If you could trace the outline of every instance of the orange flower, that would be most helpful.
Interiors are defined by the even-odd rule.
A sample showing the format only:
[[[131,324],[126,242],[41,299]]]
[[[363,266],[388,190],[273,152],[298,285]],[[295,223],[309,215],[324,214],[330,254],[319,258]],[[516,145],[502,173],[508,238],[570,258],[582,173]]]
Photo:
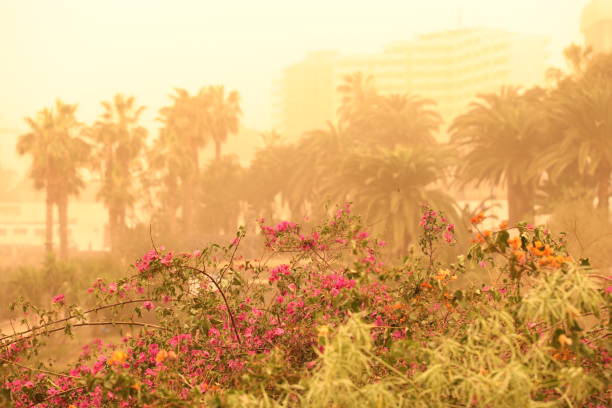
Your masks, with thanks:
[[[439,270],[438,274],[434,276],[434,280],[435,279],[438,281],[442,281],[447,278],[450,274],[450,271],[445,269],[440,269],[442,270]]]
[[[158,364],[161,363],[168,358],[168,353],[166,350],[160,349],[156,355],[155,360]]]
[[[428,282],[424,282],[419,285],[423,288],[427,288],[431,289],[432,287],[432,285]]]
[[[471,216],[470,222],[475,225],[480,223],[486,218],[484,214],[482,212],[478,214],[472,217]]]
[[[507,229],[508,227],[508,222],[505,220],[503,220],[499,225],[499,229]]]
[[[521,240],[518,236],[507,240],[507,243],[511,246],[513,250],[518,250],[521,246]]]
[[[480,234],[476,234],[476,235],[472,240],[473,243],[484,243],[485,241],[482,235]]]
[[[128,357],[127,353],[126,352],[117,350],[112,353],[111,358],[107,361],[109,365],[120,365],[124,364]]]
[[[539,262],[538,262],[540,266],[547,266],[553,268],[558,268],[563,264],[569,262],[571,262],[571,258],[559,255],[557,256],[549,255],[541,258]]]
[[[572,339],[568,337],[564,334],[563,333],[559,335],[558,340],[560,345],[563,346],[568,345],[568,346],[573,344]]]
[[[528,251],[534,255],[535,255],[540,257],[548,254],[552,254],[552,251],[549,246],[545,246],[541,241],[535,241],[533,244],[528,246]]]
[[[526,254],[524,251],[520,250],[516,250],[512,252],[515,258],[516,258],[519,263],[524,263],[526,259]]]
[[[477,234],[472,241],[472,242],[479,243],[485,243],[487,238],[491,237],[492,233],[493,232],[489,230],[485,230],[482,234]]]

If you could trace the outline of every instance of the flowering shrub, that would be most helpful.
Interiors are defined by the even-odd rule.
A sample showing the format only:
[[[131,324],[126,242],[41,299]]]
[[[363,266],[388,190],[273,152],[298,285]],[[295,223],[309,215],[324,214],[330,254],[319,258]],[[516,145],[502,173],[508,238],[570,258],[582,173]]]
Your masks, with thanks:
[[[134,263],[133,274],[112,283],[97,279],[88,291],[97,304],[86,311],[61,293],[49,300],[47,309],[20,302],[10,305],[27,313],[19,329],[0,336],[0,374],[3,399],[16,407],[66,407],[321,406],[475,406],[606,406],[610,399],[609,286],[599,284],[611,280],[591,270],[586,260],[574,260],[565,250],[564,243],[542,227],[501,225],[497,231],[479,231],[484,215],[471,219],[477,234],[471,249],[452,264],[443,264],[435,257],[438,247],[454,244],[455,227],[439,212],[425,207],[421,221],[424,233],[418,243],[422,253],[409,255],[396,265],[386,265],[380,256],[386,244],[365,232],[347,204],[314,229],[305,232],[299,224],[286,222],[271,226],[260,220],[265,250],[260,259],[250,260],[240,256],[240,244],[247,238],[242,228],[228,245],[211,245],[198,251],[177,253],[154,247]],[[35,358],[51,336],[78,335],[79,327],[106,326],[131,330],[119,344],[86,343],[78,360],[65,362],[71,368],[59,371]],[[465,281],[466,272],[480,271],[485,264],[491,277],[485,284],[475,285]]]

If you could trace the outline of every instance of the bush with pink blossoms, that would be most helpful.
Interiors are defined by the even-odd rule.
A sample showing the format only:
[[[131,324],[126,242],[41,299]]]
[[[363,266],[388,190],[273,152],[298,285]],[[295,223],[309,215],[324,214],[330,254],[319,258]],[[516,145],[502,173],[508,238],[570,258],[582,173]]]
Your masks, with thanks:
[[[271,226],[259,221],[265,250],[261,259],[244,259],[239,245],[247,239],[244,228],[226,245],[213,244],[194,252],[175,253],[155,247],[135,262],[132,274],[114,282],[95,281],[89,291],[96,304],[86,310],[58,294],[45,309],[23,302],[11,305],[28,314],[21,328],[0,336],[0,399],[15,407],[75,407],[366,406],[510,406],[546,404],[553,406],[598,406],[609,401],[609,305],[611,296],[599,282],[610,279],[590,269],[586,260],[575,262],[560,241],[542,228],[516,227],[484,232],[466,255],[447,265],[436,258],[437,249],[454,243],[454,227],[438,212],[426,207],[421,222],[423,234],[419,244],[421,250],[392,265],[383,263],[384,243],[368,234],[348,205],[335,210],[323,223],[305,232],[301,224],[286,222]],[[124,332],[123,342],[105,346],[100,343],[84,345],[83,353],[63,371],[37,360],[37,354],[53,336],[77,336],[81,327],[107,326]],[[493,272],[486,284],[471,285],[463,279],[467,271],[477,271],[485,261]]]

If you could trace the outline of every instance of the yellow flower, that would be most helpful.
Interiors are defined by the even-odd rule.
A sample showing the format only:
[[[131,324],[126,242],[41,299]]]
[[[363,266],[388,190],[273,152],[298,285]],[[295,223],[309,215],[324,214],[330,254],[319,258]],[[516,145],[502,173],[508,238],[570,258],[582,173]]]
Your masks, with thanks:
[[[156,355],[155,360],[157,363],[161,363],[168,358],[168,353],[167,351],[162,349],[161,351],[160,349]]]
[[[560,345],[564,346],[565,345],[572,345],[572,340],[564,334],[560,334],[558,340]]]
[[[327,336],[329,332],[329,328],[327,325],[323,325],[318,328],[318,336],[323,337],[323,336]]]
[[[124,364],[128,357],[127,353],[117,350],[112,353],[111,357],[108,361],[108,364],[113,365],[119,365]]]
[[[439,281],[441,281],[443,280],[450,275],[450,271],[446,269],[441,269],[437,272],[439,273],[433,278]]]

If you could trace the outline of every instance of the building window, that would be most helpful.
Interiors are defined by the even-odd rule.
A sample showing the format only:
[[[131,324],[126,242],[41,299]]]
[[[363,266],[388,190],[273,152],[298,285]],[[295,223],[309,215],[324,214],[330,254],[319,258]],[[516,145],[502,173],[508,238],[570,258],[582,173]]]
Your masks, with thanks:
[[[19,206],[0,206],[0,212],[1,214],[10,215],[20,215],[21,213],[21,207]]]
[[[0,236],[5,236],[7,232],[8,231],[4,228],[0,228]]]
[[[16,228],[12,230],[15,235],[26,235],[27,233],[27,229],[25,228]]]

